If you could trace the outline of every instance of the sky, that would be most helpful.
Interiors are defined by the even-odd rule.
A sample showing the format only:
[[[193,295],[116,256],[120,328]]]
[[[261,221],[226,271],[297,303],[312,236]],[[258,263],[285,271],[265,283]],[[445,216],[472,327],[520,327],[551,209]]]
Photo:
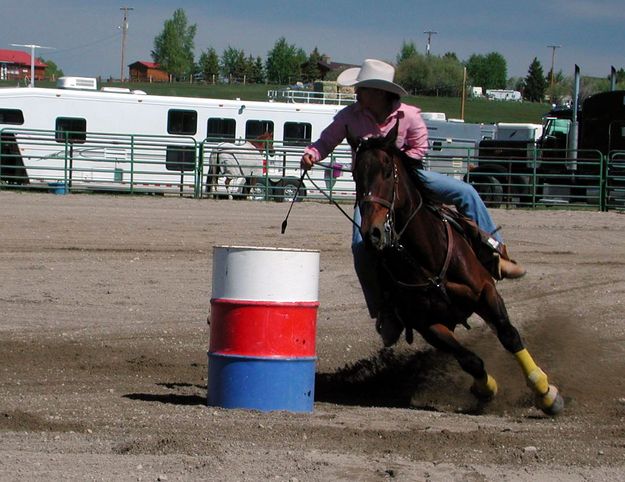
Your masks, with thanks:
[[[128,31],[124,55],[125,77],[128,73],[127,65],[139,60],[150,61],[155,38],[163,31],[165,21],[171,19],[176,8],[183,9],[190,24],[196,24],[195,58],[212,46],[220,56],[229,46],[264,60],[279,38],[284,37],[288,43],[309,53],[315,48],[337,62],[359,64],[366,58],[376,58],[394,62],[404,42],[413,42],[419,52],[425,53],[428,35],[423,32],[432,31],[430,49],[434,56],[454,51],[460,60],[466,60],[473,54],[500,53],[507,60],[508,77],[525,77],[532,61],[536,56],[547,75],[555,52],[555,71],[572,77],[575,64],[579,65],[583,75],[602,77],[609,75],[610,67],[625,68],[625,0],[527,0],[523,1],[489,0],[474,1],[460,0],[421,1],[417,0],[328,0],[319,2],[296,0],[178,0],[174,2],[159,0],[80,1],[76,0],[0,0],[0,49],[21,49],[10,44],[33,44],[53,49],[36,49],[36,56],[55,62],[65,75],[109,78],[119,78],[121,72],[123,7],[133,8],[128,13]]]

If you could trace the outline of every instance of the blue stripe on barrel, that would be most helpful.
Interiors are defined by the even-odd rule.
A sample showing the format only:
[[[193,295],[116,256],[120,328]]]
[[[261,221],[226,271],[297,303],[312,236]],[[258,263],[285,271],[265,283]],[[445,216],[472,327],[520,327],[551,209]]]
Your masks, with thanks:
[[[207,405],[228,408],[244,408],[264,411],[285,410],[293,412],[312,412],[314,402],[314,382],[316,361],[316,357],[284,358],[267,358],[247,357],[209,353],[208,358],[209,373]]]

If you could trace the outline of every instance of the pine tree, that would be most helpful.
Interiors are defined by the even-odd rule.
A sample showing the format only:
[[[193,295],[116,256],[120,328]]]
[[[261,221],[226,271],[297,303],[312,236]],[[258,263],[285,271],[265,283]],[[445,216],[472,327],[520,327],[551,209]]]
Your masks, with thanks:
[[[525,79],[524,99],[537,102],[542,102],[547,88],[547,82],[544,75],[542,66],[536,57],[535,57],[529,67],[528,74]]]

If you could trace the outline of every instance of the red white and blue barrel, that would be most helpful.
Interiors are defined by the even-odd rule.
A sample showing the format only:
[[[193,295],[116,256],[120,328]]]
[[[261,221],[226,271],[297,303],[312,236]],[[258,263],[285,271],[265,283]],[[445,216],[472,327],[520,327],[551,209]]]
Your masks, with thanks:
[[[210,325],[210,342],[208,354],[208,388],[207,405],[228,408],[243,408],[267,411],[282,410],[297,412],[311,412],[313,408],[316,359],[316,321],[318,305],[319,269],[319,251],[253,247],[215,246],[213,252],[213,271]]]

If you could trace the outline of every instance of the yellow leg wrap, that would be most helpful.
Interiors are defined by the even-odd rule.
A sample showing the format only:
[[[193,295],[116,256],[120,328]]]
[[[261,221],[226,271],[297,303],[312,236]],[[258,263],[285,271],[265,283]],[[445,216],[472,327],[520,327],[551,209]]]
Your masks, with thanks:
[[[527,379],[528,385],[537,393],[542,395],[547,393],[549,389],[549,385],[547,376],[536,364],[527,350],[528,349],[524,349],[514,354],[522,369]]]
[[[489,400],[493,398],[497,393],[498,389],[496,381],[493,377],[487,374],[487,376],[483,379],[475,379],[472,387],[471,388],[472,393],[480,400]]]

